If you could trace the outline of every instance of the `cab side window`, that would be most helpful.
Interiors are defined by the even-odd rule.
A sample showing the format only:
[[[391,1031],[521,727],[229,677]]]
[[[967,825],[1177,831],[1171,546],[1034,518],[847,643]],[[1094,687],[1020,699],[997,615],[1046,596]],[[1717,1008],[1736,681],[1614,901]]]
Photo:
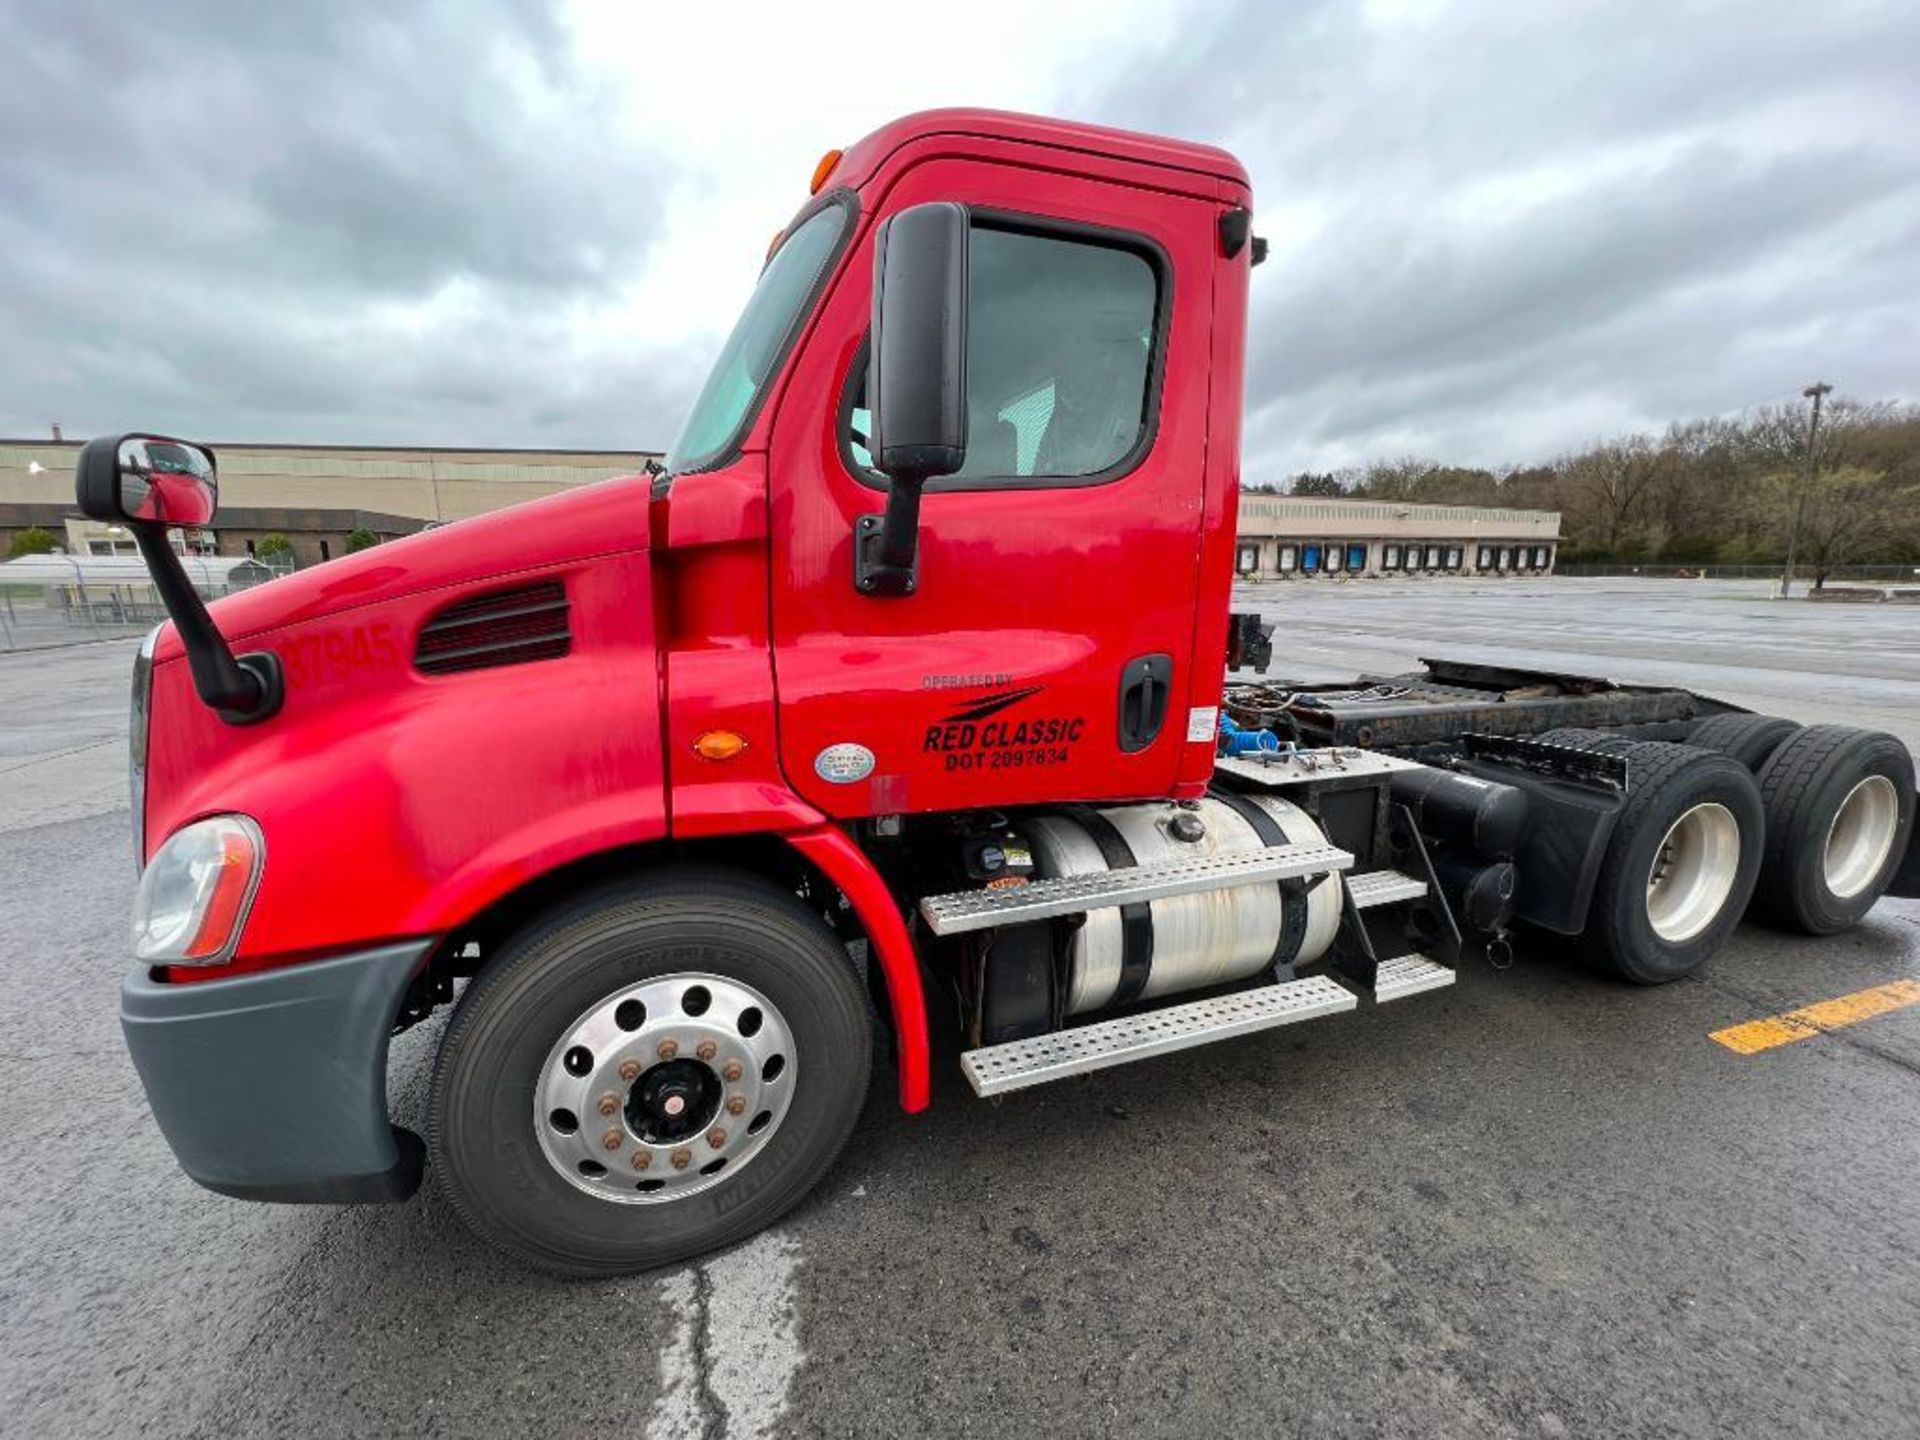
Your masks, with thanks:
[[[965,467],[929,488],[986,488],[998,482],[1086,481],[1122,466],[1140,445],[1151,418],[1152,383],[1162,301],[1157,266],[1138,250],[1076,236],[1016,230],[976,221],[970,236],[968,338],[968,449]],[[846,445],[855,467],[871,476],[864,368],[854,379]]]

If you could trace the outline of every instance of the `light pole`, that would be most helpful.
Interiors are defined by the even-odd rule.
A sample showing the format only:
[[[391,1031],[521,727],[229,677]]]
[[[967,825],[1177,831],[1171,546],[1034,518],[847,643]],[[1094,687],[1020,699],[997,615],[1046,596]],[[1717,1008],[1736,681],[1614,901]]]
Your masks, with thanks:
[[[1803,390],[1802,395],[1812,400],[1808,439],[1799,489],[1789,540],[1780,593],[1782,598],[1789,598],[1799,535],[1803,520],[1806,500],[1814,475],[1815,449],[1821,414],[1823,398],[1833,387],[1825,382],[1817,382]]]

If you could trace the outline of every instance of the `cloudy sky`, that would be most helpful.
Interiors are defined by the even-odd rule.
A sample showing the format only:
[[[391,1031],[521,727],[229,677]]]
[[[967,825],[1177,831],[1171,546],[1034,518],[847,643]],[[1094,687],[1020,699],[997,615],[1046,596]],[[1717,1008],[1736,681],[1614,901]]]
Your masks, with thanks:
[[[0,435],[148,427],[225,439],[662,449],[820,153],[913,108],[962,103],[1038,111],[1222,143],[1247,161],[1273,260],[1255,276],[1246,474],[1253,479],[1413,454],[1484,465],[1538,458],[1604,434],[1782,400],[1820,376],[1856,397],[1920,399],[1920,4],[1446,3],[1442,0],[972,0],[962,5],[333,0],[313,5],[0,0],[9,53],[0,102]]]

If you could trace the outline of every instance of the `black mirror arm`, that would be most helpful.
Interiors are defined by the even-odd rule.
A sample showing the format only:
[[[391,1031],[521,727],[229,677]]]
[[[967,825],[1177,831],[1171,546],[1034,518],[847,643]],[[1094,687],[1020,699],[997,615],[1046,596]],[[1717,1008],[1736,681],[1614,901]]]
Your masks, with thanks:
[[[902,475],[891,479],[880,538],[878,565],[885,569],[911,573],[916,564],[920,509],[925,479],[917,475]]]
[[[131,527],[156,589],[181,636],[198,696],[231,724],[251,724],[276,714],[284,698],[284,676],[277,656],[268,651],[235,657],[190,581],[180,559],[168,543],[164,526],[137,524]]]
[[[910,595],[917,589],[917,547],[920,509],[925,477],[910,472],[891,477],[884,515],[863,515],[857,520],[855,538],[856,586],[862,593],[880,596]]]

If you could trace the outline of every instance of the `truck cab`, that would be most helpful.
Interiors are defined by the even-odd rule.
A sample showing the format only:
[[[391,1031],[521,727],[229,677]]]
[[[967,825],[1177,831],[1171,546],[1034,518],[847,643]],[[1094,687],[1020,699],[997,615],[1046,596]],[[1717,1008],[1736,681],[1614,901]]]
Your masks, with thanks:
[[[1216,148],[1035,117],[952,109],[908,117],[822,159],[659,474],[628,477],[438,529],[203,606],[163,543],[164,525],[212,520],[218,467],[210,449],[158,436],[106,437],[81,454],[81,508],[134,524],[173,621],[150,638],[134,675],[133,796],[140,885],[122,1020],[157,1119],[189,1174],[222,1194],[293,1201],[404,1200],[430,1161],[468,1222],[527,1262],[570,1274],[626,1273],[729,1243],[778,1218],[817,1182],[854,1129],[877,1050],[907,1111],[930,1103],[937,1041],[966,1048],[961,1071],[981,1095],[1443,987],[1475,929],[1499,945],[1516,917],[1515,880],[1564,902],[1518,918],[1586,934],[1601,906],[1629,979],[1669,979],[1706,960],[1759,883],[1766,811],[1751,764],[1679,742],[1722,708],[1689,696],[1618,712],[1666,729],[1589,742],[1421,730],[1419,746],[1301,745],[1315,697],[1254,687],[1223,697],[1227,666],[1264,638],[1230,613],[1249,273],[1260,256],[1245,170]],[[1847,923],[1897,878],[1911,831],[1914,781],[1905,751],[1846,741],[1832,816],[1852,815],[1855,885],[1826,913]],[[447,1006],[424,1137],[393,1125],[386,1094],[387,1037]]]
[[[1229,574],[1249,245],[1228,255],[1221,228],[1250,203],[1243,171],[1222,152],[975,112],[939,112],[890,125],[824,166],[819,191],[777,241],[757,290],[670,456],[658,503],[665,511],[662,602],[695,622],[665,650],[674,790],[700,785],[706,773],[688,746],[730,693],[773,699],[763,773],[833,820],[1029,803],[1201,793],[1210,774]],[[892,216],[932,202],[961,208],[965,219],[964,458],[951,472],[927,478],[914,527],[915,573],[899,587],[857,574],[861,527],[880,523],[890,488],[871,455],[869,385],[876,245]],[[740,607],[742,629],[723,638],[711,621],[714,590]]]

